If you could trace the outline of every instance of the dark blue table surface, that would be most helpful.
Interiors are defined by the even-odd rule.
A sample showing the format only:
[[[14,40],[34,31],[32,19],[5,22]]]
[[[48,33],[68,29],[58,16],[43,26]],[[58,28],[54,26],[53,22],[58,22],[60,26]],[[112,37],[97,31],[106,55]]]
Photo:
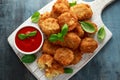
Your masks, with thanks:
[[[0,0],[0,80],[36,80],[36,79],[25,67],[20,61],[12,49],[9,45],[7,41],[8,36],[22,23],[33,14],[33,13],[41,8],[51,1],[52,0]],[[76,74],[69,80],[120,80],[120,0],[117,0],[114,2],[106,8],[105,9],[102,14],[102,18],[105,24],[110,30],[113,34],[113,36],[112,38],[97,55],[84,67]]]

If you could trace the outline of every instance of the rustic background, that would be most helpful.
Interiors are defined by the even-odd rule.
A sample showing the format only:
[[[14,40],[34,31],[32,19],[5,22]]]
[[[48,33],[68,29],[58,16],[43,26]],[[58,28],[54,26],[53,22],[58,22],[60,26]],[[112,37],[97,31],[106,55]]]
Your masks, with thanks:
[[[52,0],[0,0],[0,80],[36,80],[34,76],[30,73],[20,61],[13,51],[11,47],[9,45],[7,41],[8,36],[22,23],[33,14],[33,13],[41,8],[51,1]],[[105,9],[102,14],[102,18],[105,24],[110,30],[113,34],[113,36],[112,38],[96,56],[83,68],[69,80],[120,80],[120,0],[117,0],[114,2],[106,8]],[[86,1],[90,1],[92,0],[88,0]]]

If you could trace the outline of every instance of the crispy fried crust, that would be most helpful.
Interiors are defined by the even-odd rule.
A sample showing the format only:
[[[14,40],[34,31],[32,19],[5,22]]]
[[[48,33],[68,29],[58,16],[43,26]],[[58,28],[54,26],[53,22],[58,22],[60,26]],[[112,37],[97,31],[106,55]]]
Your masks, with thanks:
[[[77,64],[79,61],[80,63],[80,61],[82,58],[83,53],[81,53],[81,51],[77,49],[77,50],[74,51],[74,59],[71,64]]]
[[[69,11],[69,8],[66,4],[57,2],[57,3],[54,4],[52,8],[51,15],[53,18],[56,18],[63,13]]]
[[[59,45],[63,47],[67,47],[72,49],[73,50],[77,49],[80,44],[81,40],[79,36],[76,34],[72,32],[69,33],[68,32],[64,38],[64,41],[60,42],[62,41],[58,41],[54,42],[54,44]]]
[[[96,42],[93,38],[87,37],[85,38],[81,41],[80,48],[81,52],[86,53],[93,53],[98,46],[97,40]]]
[[[64,71],[63,66],[62,66],[59,64],[55,62],[51,65],[53,66],[45,69],[45,73],[46,77],[51,78],[55,77],[56,76],[64,73]]]
[[[38,65],[41,69],[43,69],[47,67],[51,67],[53,62],[53,57],[48,54],[42,54],[38,59],[37,61]]]
[[[73,51],[67,48],[58,48],[56,51],[55,56],[54,54],[54,59],[61,64],[65,66],[68,65],[73,61],[74,57]]]
[[[42,51],[48,54],[53,55],[55,54],[55,51],[60,47],[55,45],[54,45],[47,40],[45,40],[43,44]]]
[[[40,19],[38,20],[42,21],[46,19],[51,17],[51,16],[50,12],[45,12],[45,13],[40,15]]]
[[[69,9],[70,6],[68,0],[57,0],[56,3],[64,3]]]
[[[66,13],[62,13],[58,18],[58,21],[61,27],[66,23],[68,26],[68,31],[70,31],[74,29],[77,25],[77,20],[78,20],[75,14],[74,14],[70,12],[64,12]]]
[[[81,38],[83,38],[84,34],[84,31],[79,23],[78,23],[75,29],[74,30],[75,33]]]
[[[93,13],[89,5],[87,4],[80,3],[82,4],[78,4],[70,8],[70,12],[71,11],[76,14],[79,20],[86,20],[91,18]]]
[[[57,19],[52,18],[48,18],[42,21],[43,22],[38,23],[40,28],[41,28],[45,35],[46,34],[48,36],[55,33],[58,33],[60,30],[59,24],[57,23]]]

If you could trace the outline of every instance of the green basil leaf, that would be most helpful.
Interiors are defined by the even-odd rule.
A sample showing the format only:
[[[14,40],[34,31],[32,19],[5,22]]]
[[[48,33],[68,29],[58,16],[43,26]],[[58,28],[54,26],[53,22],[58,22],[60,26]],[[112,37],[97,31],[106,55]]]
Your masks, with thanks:
[[[67,34],[68,30],[68,25],[66,24],[64,24],[61,30],[61,34],[64,36]]]
[[[39,12],[35,12],[32,16],[31,19],[33,23],[37,23],[38,22],[40,17],[40,13]]]
[[[18,38],[22,40],[26,39],[28,37],[24,34],[18,34]]]
[[[66,24],[64,24],[62,28],[60,33],[56,34],[54,34],[50,35],[49,40],[50,42],[54,42],[58,40],[60,41],[64,41],[64,36],[67,34],[68,30],[68,25]]]
[[[63,34],[62,33],[58,33],[57,36],[58,38],[62,38],[63,36]]]
[[[31,63],[35,61],[36,57],[34,54],[30,54],[32,55],[24,55],[21,59],[22,62],[25,63]]]
[[[52,34],[49,38],[48,40],[51,42],[54,42],[58,40],[58,35],[56,34]]]
[[[27,36],[32,37],[36,35],[37,33],[37,31],[33,31],[28,34],[27,35]]]
[[[78,3],[76,2],[78,1],[74,0],[70,3],[69,2],[70,7],[72,7],[76,5]]]
[[[104,27],[101,27],[98,31],[97,37],[99,41],[105,40],[104,39],[106,35],[106,33]]]
[[[81,26],[85,32],[92,33],[96,32],[95,31],[95,28],[92,24],[88,22],[83,21],[79,23],[81,23]]]
[[[56,35],[58,36],[58,40],[63,42],[64,41],[63,34],[59,33]]]
[[[64,73],[73,73],[73,69],[71,68],[64,68]]]

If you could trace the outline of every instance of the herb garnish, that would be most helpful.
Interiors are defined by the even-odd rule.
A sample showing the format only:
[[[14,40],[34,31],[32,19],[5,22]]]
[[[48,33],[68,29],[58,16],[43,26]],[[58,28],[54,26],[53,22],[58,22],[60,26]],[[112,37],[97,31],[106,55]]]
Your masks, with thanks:
[[[40,13],[39,12],[35,12],[32,16],[31,19],[33,23],[37,23],[38,22],[40,17]]]
[[[36,29],[35,31],[29,32],[31,33],[23,34],[24,33],[18,34],[18,38],[22,40],[26,39],[26,38],[35,36],[37,33]]]
[[[24,55],[21,59],[22,62],[27,63],[31,63],[35,61],[36,57],[34,54],[29,54],[31,55]]]
[[[73,2],[69,3],[70,7],[72,7],[76,5],[77,3],[77,1],[76,0],[72,0],[72,1]]]
[[[73,73],[73,69],[71,68],[64,68],[64,73]]]
[[[88,22],[82,21],[81,23],[80,21],[82,29],[86,32],[90,33],[94,33],[95,32],[95,28],[92,24]]]
[[[63,41],[64,41],[64,36],[67,34],[68,30],[68,25],[66,24],[64,24],[62,28],[60,33],[56,34],[51,34],[49,38],[50,43],[51,42],[54,42],[58,40]]]
[[[99,41],[101,41],[105,38],[106,34],[104,27],[102,27],[98,30],[97,37]]]

